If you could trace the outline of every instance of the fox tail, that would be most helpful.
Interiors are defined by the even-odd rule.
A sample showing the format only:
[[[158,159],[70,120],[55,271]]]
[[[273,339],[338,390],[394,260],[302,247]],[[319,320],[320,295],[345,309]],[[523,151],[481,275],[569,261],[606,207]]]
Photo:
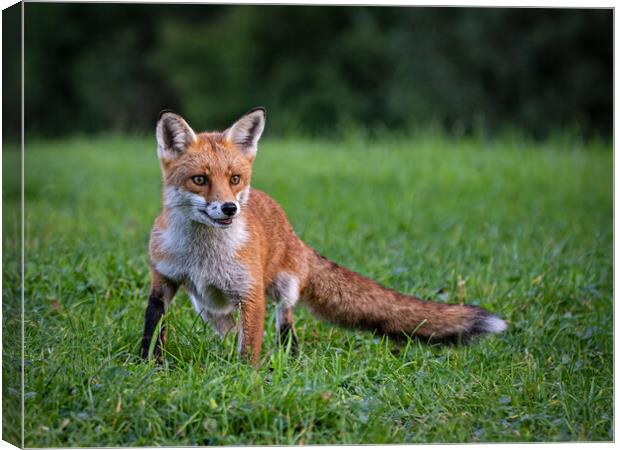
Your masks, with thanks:
[[[507,322],[479,307],[471,305],[445,304],[423,300],[386,288],[371,280],[330,261],[313,251],[316,260],[306,285],[301,294],[301,300],[313,313],[330,322],[345,327],[375,331],[396,338],[413,336],[433,342],[466,342],[474,336],[492,333],[503,333],[507,328]]]

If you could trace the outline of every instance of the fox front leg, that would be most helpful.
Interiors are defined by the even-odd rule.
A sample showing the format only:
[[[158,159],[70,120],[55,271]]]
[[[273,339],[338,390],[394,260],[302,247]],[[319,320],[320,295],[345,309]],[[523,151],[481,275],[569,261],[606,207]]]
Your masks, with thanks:
[[[141,355],[143,359],[148,359],[152,340],[158,325],[161,321],[162,317],[177,291],[178,285],[152,269],[152,281],[151,290],[145,314],[144,330],[141,348]],[[161,322],[159,332],[153,351],[153,355],[158,363],[162,361],[162,348],[166,339],[166,330],[165,325]]]
[[[240,319],[238,329],[238,349],[241,356],[246,358],[251,361],[253,365],[257,366],[261,354],[264,326],[266,305],[264,293],[262,289],[254,289],[241,303]]]

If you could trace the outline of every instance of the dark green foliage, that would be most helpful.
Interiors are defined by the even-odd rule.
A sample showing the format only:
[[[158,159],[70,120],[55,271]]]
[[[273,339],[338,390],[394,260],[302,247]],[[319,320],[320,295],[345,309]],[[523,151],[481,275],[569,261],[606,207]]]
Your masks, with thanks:
[[[516,127],[540,137],[559,127],[570,126],[581,132],[610,136],[612,127],[612,10],[600,10],[347,7],[75,4],[32,4],[26,6],[26,105],[28,130],[43,133],[65,133],[114,129],[124,130],[151,129],[160,108],[175,108],[199,126],[224,127],[253,105],[264,105],[271,112],[269,125],[271,133],[338,133],[341,128],[362,125],[374,132],[386,129],[409,129],[435,123],[456,134]]]
[[[146,248],[150,226],[159,209],[161,186],[153,139],[118,137],[30,142],[26,149],[26,254],[25,445],[31,447],[258,444],[336,444],[430,442],[613,440],[613,303],[612,152],[610,146],[560,138],[535,144],[508,136],[493,143],[478,139],[453,140],[437,134],[369,143],[354,136],[345,141],[290,139],[264,141],[258,154],[253,185],[270,193],[284,207],[297,234],[325,256],[401,291],[440,299],[478,304],[505,318],[511,324],[507,335],[485,339],[467,347],[426,346],[414,341],[401,345],[364,333],[347,332],[322,323],[298,307],[299,357],[289,358],[277,348],[272,305],[268,312],[263,368],[255,369],[239,361],[232,337],[222,343],[194,312],[185,293],[179,295],[165,318],[169,333],[165,365],[158,369],[138,358],[149,282]],[[17,260],[14,212],[20,197],[7,196],[4,205],[4,271],[12,270],[6,262]],[[5,293],[18,291],[17,278],[4,274]],[[5,342],[18,339],[4,314]],[[4,167],[14,167],[15,154],[10,152]],[[14,180],[18,172],[6,171],[5,179]]]
[[[2,89],[3,93],[2,102],[3,120],[2,124],[3,128],[3,143],[6,143],[8,137],[15,140],[21,134],[21,78],[22,74],[21,55],[22,42],[21,23],[21,15],[22,11],[20,3],[7,8],[2,11],[2,62],[3,66],[2,81]]]

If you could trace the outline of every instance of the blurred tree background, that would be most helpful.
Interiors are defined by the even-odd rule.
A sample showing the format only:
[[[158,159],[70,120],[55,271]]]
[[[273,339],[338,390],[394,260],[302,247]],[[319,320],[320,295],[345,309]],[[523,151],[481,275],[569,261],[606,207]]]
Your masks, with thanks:
[[[192,5],[102,4],[25,4],[25,83],[26,132],[46,136],[107,131],[140,132],[152,130],[159,110],[170,107],[185,115],[196,128],[222,129],[250,107],[261,104],[268,109],[270,134],[296,133],[329,135],[347,127],[362,126],[371,131],[404,130],[432,124],[453,133],[490,132],[516,128],[536,137],[543,137],[560,128],[570,127],[586,134],[611,138],[613,110],[613,13],[611,9],[541,9]]]

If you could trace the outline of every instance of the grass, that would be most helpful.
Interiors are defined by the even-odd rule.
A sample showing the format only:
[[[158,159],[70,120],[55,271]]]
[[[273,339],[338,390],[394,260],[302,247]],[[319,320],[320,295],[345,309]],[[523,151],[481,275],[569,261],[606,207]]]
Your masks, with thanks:
[[[369,143],[357,137],[337,143],[297,139],[266,140],[258,152],[253,185],[269,193],[283,206],[299,236],[327,257],[401,291],[448,301],[479,304],[508,320],[509,333],[464,347],[427,346],[413,340],[401,345],[373,335],[332,328],[298,307],[297,324],[301,347],[297,359],[275,348],[274,318],[270,306],[263,354],[267,362],[258,370],[238,361],[233,338],[221,342],[193,311],[185,293],[180,294],[166,317],[169,333],[165,365],[159,367],[139,361],[138,355],[149,282],[146,248],[150,226],[159,209],[160,177],[153,139],[117,136],[29,142],[26,148],[25,445],[31,447],[176,445],[376,443],[613,440],[612,307],[612,153],[609,145],[557,139],[539,144],[507,138],[492,142],[476,139],[456,141],[437,134]],[[9,183],[17,181],[16,153],[5,155],[4,234],[4,439],[18,439],[19,384],[13,378],[19,356],[18,189]]]

